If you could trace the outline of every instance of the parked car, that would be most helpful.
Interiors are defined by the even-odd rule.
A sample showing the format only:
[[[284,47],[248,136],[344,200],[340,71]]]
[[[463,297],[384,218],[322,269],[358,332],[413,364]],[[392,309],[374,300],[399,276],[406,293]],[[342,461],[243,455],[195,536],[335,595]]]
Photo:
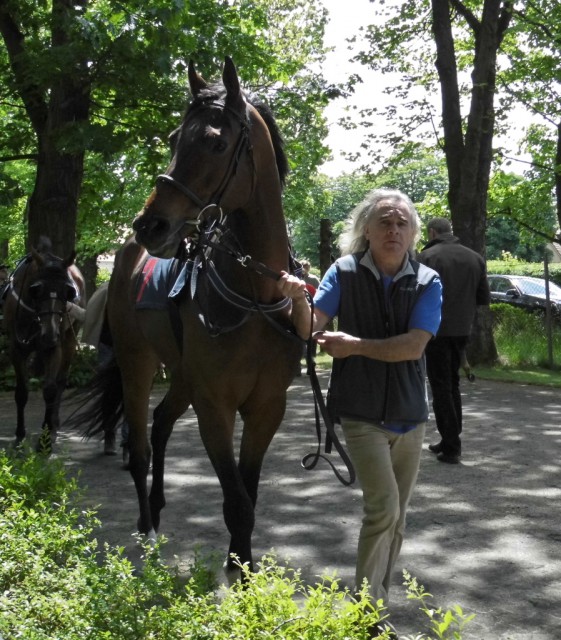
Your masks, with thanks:
[[[546,311],[546,280],[538,278],[523,276],[488,274],[491,303],[506,303],[530,311]],[[549,294],[552,314],[561,316],[561,287],[550,281],[549,286]]]

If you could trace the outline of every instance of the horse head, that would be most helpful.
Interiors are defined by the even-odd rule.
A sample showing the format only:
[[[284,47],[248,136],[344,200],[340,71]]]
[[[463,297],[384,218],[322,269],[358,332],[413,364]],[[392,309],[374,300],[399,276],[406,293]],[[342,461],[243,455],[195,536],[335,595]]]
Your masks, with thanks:
[[[38,349],[46,350],[55,348],[60,342],[63,320],[66,316],[67,303],[75,300],[79,295],[74,281],[68,272],[74,263],[76,254],[73,250],[67,259],[58,258],[46,250],[32,248],[20,295],[26,305],[34,314],[39,327],[36,337]]]
[[[273,171],[273,179],[279,184],[279,172],[268,126],[242,90],[234,64],[228,56],[223,67],[222,84],[209,85],[196,71],[193,63],[189,61],[188,76],[192,99],[180,126],[171,134],[172,160],[164,175],[158,176],[155,187],[133,224],[137,241],[156,257],[169,258],[175,254],[181,240],[189,236],[196,236],[200,225],[210,218],[220,218],[232,211],[250,208],[254,195],[258,161],[264,153],[262,165]]]

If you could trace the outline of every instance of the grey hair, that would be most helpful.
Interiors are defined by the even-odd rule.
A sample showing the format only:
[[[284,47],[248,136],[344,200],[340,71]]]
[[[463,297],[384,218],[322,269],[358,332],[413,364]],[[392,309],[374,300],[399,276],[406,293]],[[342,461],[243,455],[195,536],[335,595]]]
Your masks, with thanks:
[[[339,238],[338,244],[342,255],[363,251],[368,248],[369,244],[364,234],[364,230],[374,213],[376,213],[379,202],[383,200],[389,200],[396,204],[404,204],[408,210],[414,231],[414,235],[410,249],[414,250],[421,234],[421,222],[417,211],[411,199],[404,193],[396,189],[375,189],[368,193],[363,201],[351,211],[347,220],[345,229]]]

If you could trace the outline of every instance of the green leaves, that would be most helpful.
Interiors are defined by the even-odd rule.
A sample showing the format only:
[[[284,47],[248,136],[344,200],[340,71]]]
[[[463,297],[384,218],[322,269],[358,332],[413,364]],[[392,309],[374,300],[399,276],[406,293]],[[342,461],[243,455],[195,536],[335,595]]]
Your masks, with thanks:
[[[167,136],[178,124],[187,102],[186,63],[192,57],[207,80],[219,79],[225,54],[233,57],[244,86],[263,95],[273,107],[284,135],[294,170],[289,188],[297,195],[305,191],[305,181],[328,154],[322,140],[326,132],[322,111],[327,103],[326,84],[316,66],[323,56],[324,10],[319,0],[238,0],[218,3],[213,0],[155,0],[147,4],[138,0],[124,4],[113,0],[94,0],[69,7],[59,1],[39,4],[31,0],[7,0],[5,8],[20,34],[19,73],[15,76],[5,49],[0,48],[0,121],[7,126],[0,128],[0,153],[6,156],[37,154],[38,146],[73,155],[80,166],[85,151],[83,185],[72,185],[73,193],[82,192],[78,213],[69,210],[66,215],[80,220],[78,250],[89,252],[94,243],[86,238],[92,228],[105,229],[96,247],[104,251],[122,239],[122,226],[108,223],[104,216],[131,221],[139,206],[138,193],[148,194],[154,178],[168,163]],[[86,105],[72,111],[68,96],[82,96],[91,95]],[[35,220],[44,209],[32,208],[29,219]],[[22,219],[26,202],[18,202],[17,215]],[[43,193],[34,198],[34,203],[53,196]],[[62,176],[54,184],[66,184],[69,176]],[[11,160],[6,172],[11,174],[16,162]],[[28,165],[34,179],[35,165]],[[68,228],[73,229],[75,220],[69,220]],[[6,41],[8,31],[1,29]]]

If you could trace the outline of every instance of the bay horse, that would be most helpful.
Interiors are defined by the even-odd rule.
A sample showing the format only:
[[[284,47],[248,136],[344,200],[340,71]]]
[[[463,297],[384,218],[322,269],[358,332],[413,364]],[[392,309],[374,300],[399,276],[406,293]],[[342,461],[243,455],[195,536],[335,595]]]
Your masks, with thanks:
[[[11,277],[4,299],[4,329],[7,335],[8,354],[16,376],[15,399],[17,410],[17,423],[14,443],[19,446],[26,438],[25,409],[28,399],[28,381],[31,373],[42,378],[42,391],[45,407],[41,436],[37,449],[49,453],[56,440],[60,424],[59,412],[62,394],[66,386],[68,371],[77,346],[77,335],[81,322],[80,313],[69,313],[69,301],[79,310],[85,308],[85,285],[83,276],[74,263],[75,250],[65,260],[51,254],[51,241],[43,237],[35,248],[19,263]]]
[[[97,400],[89,404],[91,420],[86,435],[107,432],[109,419],[116,426],[122,406],[129,428],[130,470],[137,492],[140,512],[138,530],[150,536],[156,536],[164,503],[164,461],[166,445],[176,421],[190,405],[197,415],[200,435],[223,491],[223,516],[231,539],[225,568],[230,578],[239,577],[238,561],[253,568],[251,543],[261,468],[267,450],[285,414],[287,390],[299,367],[302,343],[294,334],[289,318],[290,301],[282,297],[275,281],[282,270],[289,271],[290,249],[282,203],[282,190],[288,167],[280,133],[269,108],[243,92],[232,59],[226,57],[220,82],[209,86],[190,61],[187,69],[192,100],[179,127],[171,134],[172,159],[166,173],[158,177],[154,188],[133,224],[135,235],[118,251],[108,291],[107,316],[116,361],[98,381]],[[185,253],[185,286],[174,301],[166,300],[168,309],[140,309],[134,304],[151,255],[168,261],[179,253]],[[154,374],[160,362],[164,363],[171,379],[169,391],[154,412],[150,441],[147,428],[149,398]],[[237,460],[233,442],[235,420],[238,412],[244,424]],[[148,493],[147,476],[152,458],[152,486]],[[88,423],[83,416],[76,424]]]

